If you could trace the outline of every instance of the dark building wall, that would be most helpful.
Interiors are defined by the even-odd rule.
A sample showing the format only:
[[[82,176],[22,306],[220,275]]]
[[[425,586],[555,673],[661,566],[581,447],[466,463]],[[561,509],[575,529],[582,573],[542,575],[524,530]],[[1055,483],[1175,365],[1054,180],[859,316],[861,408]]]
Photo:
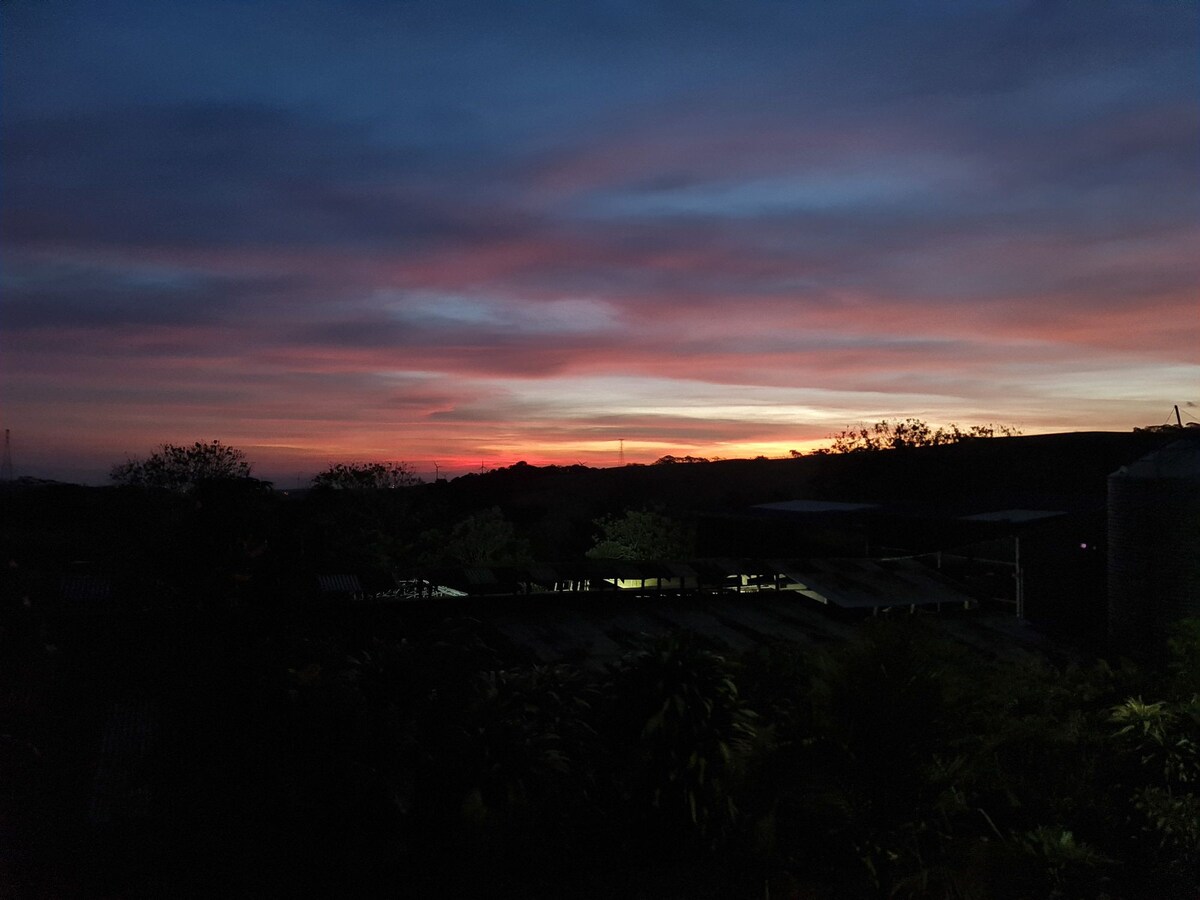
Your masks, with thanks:
[[[1076,637],[1101,639],[1104,635],[1106,616],[1106,555],[1104,551],[1106,516],[1102,510],[1094,513],[1066,516],[1032,528],[1021,536],[1021,560],[1024,573],[1026,618],[1062,634]]]
[[[1183,618],[1200,617],[1200,479],[1193,477],[1145,477],[1120,471],[1109,478],[1109,540],[1108,595],[1109,629],[1114,640],[1146,644],[1160,643],[1172,623]]]

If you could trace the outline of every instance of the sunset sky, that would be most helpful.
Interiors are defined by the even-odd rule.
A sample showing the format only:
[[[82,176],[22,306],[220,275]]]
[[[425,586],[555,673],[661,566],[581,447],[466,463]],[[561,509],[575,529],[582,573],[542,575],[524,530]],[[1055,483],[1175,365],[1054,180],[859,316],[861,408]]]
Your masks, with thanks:
[[[782,456],[854,423],[914,415],[935,423],[1004,422],[1032,432],[1131,428],[1165,421],[1173,403],[1200,417],[1200,5],[1194,2],[634,2],[73,2],[10,0],[2,5],[0,416],[12,433],[15,473],[102,483],[111,464],[164,443],[216,439],[245,449],[259,475],[289,484],[334,460],[405,459],[422,472],[547,462],[615,465],[621,439],[629,462],[667,455]]]

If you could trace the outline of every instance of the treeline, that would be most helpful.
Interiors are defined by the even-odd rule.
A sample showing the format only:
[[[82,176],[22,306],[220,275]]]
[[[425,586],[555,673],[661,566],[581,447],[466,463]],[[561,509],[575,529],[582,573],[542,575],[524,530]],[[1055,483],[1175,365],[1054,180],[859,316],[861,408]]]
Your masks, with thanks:
[[[0,529],[11,562],[6,576],[13,594],[53,595],[63,573],[74,571],[111,577],[121,598],[157,605],[295,602],[314,586],[316,574],[353,573],[389,588],[393,575],[448,567],[526,565],[536,561],[578,559],[589,553],[640,557],[689,556],[694,538],[684,524],[642,495],[642,508],[629,511],[620,496],[591,481],[602,472],[521,465],[448,483],[423,484],[404,463],[333,464],[313,478],[312,488],[293,497],[254,477],[244,452],[215,442],[163,446],[149,455],[114,467],[112,488],[46,485],[3,492],[4,524]],[[591,493],[548,486],[564,478],[590,482]]]
[[[50,593],[65,570],[82,568],[121,580],[120,594],[159,604],[177,598],[189,602],[257,601],[285,597],[290,604],[321,574],[377,575],[383,588],[394,572],[421,572],[440,567],[565,562],[591,555],[670,558],[727,554],[729,524],[719,517],[758,504],[799,498],[918,505],[932,499],[981,510],[1011,506],[1014,496],[1052,495],[1057,503],[1103,503],[1106,475],[1170,438],[1154,434],[1112,434],[973,441],[918,452],[811,455],[799,460],[768,460],[614,468],[514,466],[434,484],[421,484],[403,463],[331,464],[308,492],[286,494],[248,475],[245,454],[214,442],[181,448],[166,445],[145,458],[117,466],[118,486],[98,490],[65,485],[13,486],[0,492],[0,536],[8,549],[10,581],[42,580]]]

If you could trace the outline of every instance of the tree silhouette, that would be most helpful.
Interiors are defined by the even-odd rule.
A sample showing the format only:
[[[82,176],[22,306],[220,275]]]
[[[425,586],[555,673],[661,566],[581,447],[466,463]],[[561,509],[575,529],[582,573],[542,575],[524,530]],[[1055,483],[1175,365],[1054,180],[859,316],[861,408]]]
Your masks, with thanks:
[[[601,534],[596,536],[596,543],[586,554],[589,558],[602,559],[633,559],[640,560],[682,558],[691,555],[692,542],[685,526],[666,516],[649,510],[627,510],[621,517],[614,516],[596,520],[595,524],[600,528]]]
[[[109,475],[117,484],[159,488],[182,492],[190,491],[202,482],[246,478],[250,476],[251,467],[242,451],[214,440],[208,443],[196,442],[190,446],[164,444],[144,459],[132,459],[113,467]]]
[[[455,524],[446,540],[445,553],[450,560],[462,565],[519,565],[529,561],[528,543],[517,536],[514,526],[504,516],[497,506],[473,514]]]
[[[935,446],[991,437],[1020,435],[1021,431],[1013,426],[989,424],[969,426],[965,432],[955,423],[935,428],[922,420],[910,417],[901,421],[882,420],[871,425],[861,425],[830,436],[833,442],[830,448],[816,452],[848,453]]]
[[[340,463],[332,464],[312,478],[313,487],[341,490],[361,489],[393,489],[421,484],[422,479],[416,475],[409,464],[402,462],[369,462],[367,463]]]

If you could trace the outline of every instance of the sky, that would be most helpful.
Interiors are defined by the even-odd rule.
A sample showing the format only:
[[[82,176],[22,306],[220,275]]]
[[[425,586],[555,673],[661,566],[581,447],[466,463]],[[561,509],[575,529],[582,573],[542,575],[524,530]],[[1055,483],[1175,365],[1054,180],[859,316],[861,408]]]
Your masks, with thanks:
[[[1029,432],[1126,429],[1164,422],[1177,402],[1190,420],[1200,415],[1200,4],[1189,2],[983,2],[651,2],[253,2],[4,0],[0,9],[0,416],[11,433],[15,474],[103,483],[111,466],[164,444],[217,439],[245,450],[258,475],[293,484],[333,461],[405,460],[427,475],[515,463],[617,465],[672,455],[787,456],[855,423],[916,416],[932,423],[1005,423]]]

